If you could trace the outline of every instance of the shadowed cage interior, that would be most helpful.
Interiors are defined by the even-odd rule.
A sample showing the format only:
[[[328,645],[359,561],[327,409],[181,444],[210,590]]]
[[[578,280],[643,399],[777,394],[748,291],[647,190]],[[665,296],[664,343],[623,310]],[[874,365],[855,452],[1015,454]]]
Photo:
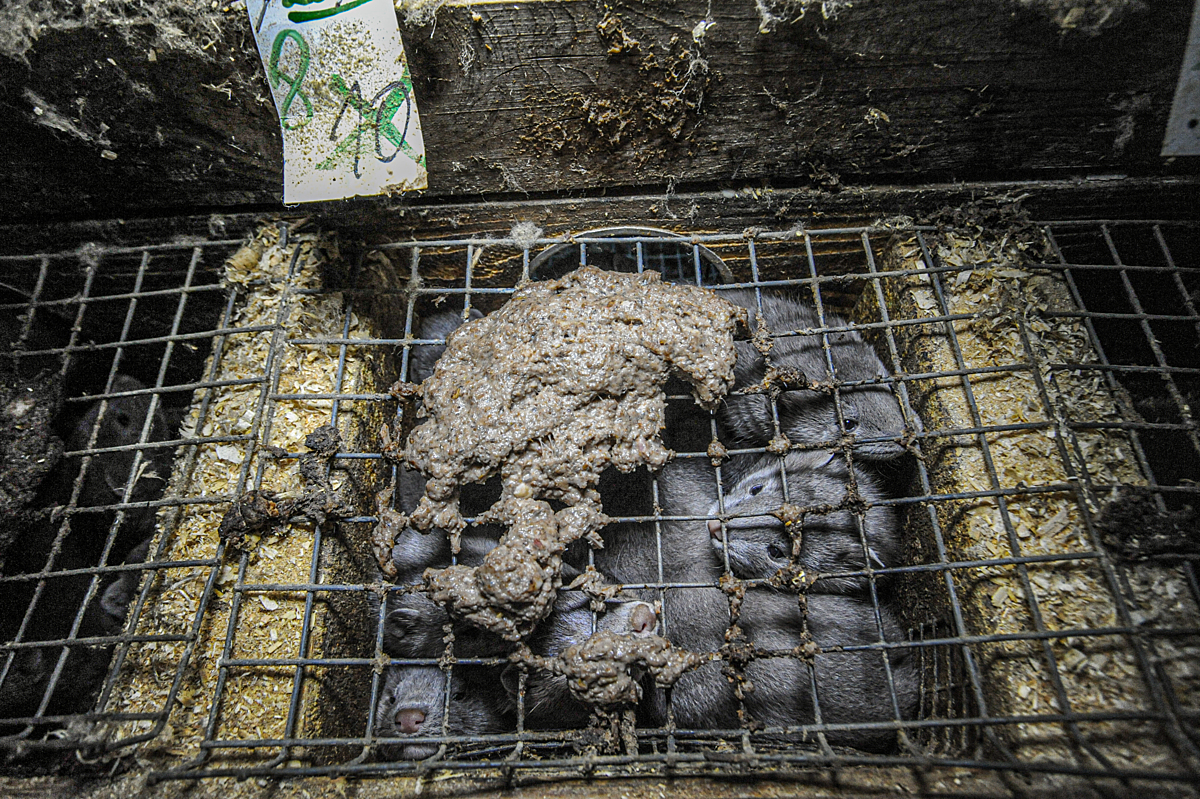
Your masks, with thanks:
[[[640,230],[571,237],[399,242],[363,249],[338,248],[330,237],[280,225],[255,253],[276,270],[227,268],[240,239],[0,256],[7,414],[33,395],[44,429],[12,438],[45,453],[55,467],[3,510],[18,533],[3,539],[4,642],[0,643],[0,745],[16,759],[176,745],[188,758],[159,760],[154,779],[323,774],[379,775],[441,769],[580,774],[756,774],[821,764],[921,764],[1188,781],[1200,775],[1200,590],[1195,516],[1200,435],[1194,408],[1200,389],[1200,229],[1195,224],[1091,221],[1020,225],[1011,231],[917,226],[712,233],[669,241]],[[738,698],[733,728],[703,729],[676,725],[668,690],[666,719],[610,708],[580,729],[542,729],[526,724],[527,672],[518,669],[514,709],[501,729],[470,735],[429,731],[431,761],[404,760],[375,721],[390,665],[439,668],[447,710],[478,668],[497,679],[509,657],[453,657],[454,627],[440,657],[406,660],[383,652],[388,592],[401,592],[381,575],[370,543],[384,507],[375,499],[396,477],[379,428],[399,436],[421,421],[388,387],[410,377],[410,360],[424,319],[443,312],[496,312],[524,280],[559,275],[580,263],[624,271],[658,270],[706,287],[789,293],[818,308],[817,325],[800,332],[825,347],[852,328],[891,373],[872,383],[892,391],[904,415],[903,456],[872,468],[881,490],[845,500],[857,532],[872,507],[897,514],[897,556],[875,559],[862,538],[862,564],[832,570],[855,583],[874,636],[817,640],[820,647],[873,659],[887,711],[882,719],[824,718],[812,652],[739,648],[736,633],[719,652],[727,681],[742,688],[757,659],[791,659],[809,679],[795,683],[813,713],[781,728],[755,720],[753,691]],[[328,423],[343,434],[326,476],[356,509],[339,519],[266,530],[244,551],[218,541],[216,530],[231,503],[251,490],[296,486],[304,436]],[[738,516],[723,504],[736,488],[723,456],[779,457],[778,445],[733,442],[687,392],[671,391],[668,400],[666,440],[678,460],[710,470],[718,505],[694,520],[728,536]],[[642,470],[600,487],[611,516],[660,536],[666,522],[656,477]],[[672,552],[655,542],[657,577],[624,586],[655,608],[664,637],[672,638],[671,597],[704,587],[667,580]],[[735,618],[746,591],[770,591],[801,606],[812,581],[738,575],[726,560],[719,589]],[[864,385],[826,374],[804,376],[838,404]],[[135,407],[129,440],[106,440],[105,418]],[[822,449],[856,464],[843,417],[838,437]],[[895,675],[901,661],[916,677],[911,710]],[[861,749],[843,744],[863,732],[887,736],[887,743]],[[603,552],[583,548],[581,566],[603,564]],[[804,493],[785,468],[783,497]],[[894,615],[899,635],[883,634]]]

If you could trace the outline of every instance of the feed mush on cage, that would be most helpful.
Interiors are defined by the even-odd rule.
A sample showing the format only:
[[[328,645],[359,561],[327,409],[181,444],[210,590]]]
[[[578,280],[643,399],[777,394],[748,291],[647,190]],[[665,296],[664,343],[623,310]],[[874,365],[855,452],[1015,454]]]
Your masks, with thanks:
[[[407,526],[408,520],[406,515],[392,507],[394,489],[390,487],[380,492],[376,497],[376,514],[378,521],[372,532],[372,549],[383,574],[390,579],[397,578],[398,571],[392,556],[393,547],[401,534]]]
[[[560,656],[552,658],[527,657],[527,661],[540,668],[565,676],[572,694],[581,701],[592,705],[607,706],[639,703],[642,691],[638,677],[643,670],[653,676],[656,684],[663,688],[672,686],[684,672],[707,660],[708,656],[675,648],[665,639],[657,635],[644,636],[601,630],[580,643],[568,647]]]
[[[299,457],[299,473],[308,485],[300,496],[288,496],[265,490],[252,490],[245,493],[233,503],[222,519],[218,532],[220,539],[240,548],[252,547],[256,540],[247,539],[273,526],[306,520],[323,525],[327,519],[353,515],[354,510],[339,493],[330,486],[326,475],[328,464],[340,447],[341,439],[335,427],[325,424],[306,436],[305,444],[311,451]]]
[[[664,284],[657,273],[621,274],[584,267],[559,279],[523,286],[498,312],[467,322],[452,334],[433,375],[422,384],[423,413],[430,418],[411,432],[404,460],[428,477],[425,494],[409,520],[419,531],[438,527],[455,532],[466,528],[458,507],[460,487],[501,474],[502,497],[485,516],[510,528],[480,567],[430,570],[425,578],[431,598],[446,604],[452,612],[513,641],[528,633],[549,611],[561,582],[561,553],[570,542],[585,536],[599,544],[597,532],[605,523],[596,486],[601,472],[610,465],[627,472],[643,464],[657,470],[671,457],[659,437],[664,425],[665,399],[662,388],[673,370],[690,383],[699,404],[714,409],[733,384],[736,353],[732,335],[746,312],[695,286]],[[568,506],[555,514],[546,500],[557,500]]]

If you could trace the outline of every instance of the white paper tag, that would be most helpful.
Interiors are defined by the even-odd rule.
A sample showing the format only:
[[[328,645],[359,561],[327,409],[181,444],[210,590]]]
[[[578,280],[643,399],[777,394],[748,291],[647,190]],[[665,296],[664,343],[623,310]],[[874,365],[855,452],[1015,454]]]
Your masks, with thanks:
[[[246,0],[250,21],[281,122],[284,154],[284,203],[291,204],[427,188],[425,152],[412,84],[391,0]]]
[[[1200,156],[1200,2],[1196,3],[1193,14],[1189,36],[1161,152],[1161,156]]]

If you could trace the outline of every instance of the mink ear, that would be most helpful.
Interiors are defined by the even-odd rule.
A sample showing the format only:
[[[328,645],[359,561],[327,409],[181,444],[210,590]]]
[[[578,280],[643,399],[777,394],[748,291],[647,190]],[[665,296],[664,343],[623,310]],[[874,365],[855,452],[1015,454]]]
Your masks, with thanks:
[[[502,671],[500,675],[500,681],[505,690],[515,699],[519,695],[520,675],[520,670],[514,665],[508,665]]]
[[[396,608],[388,613],[386,619],[386,624],[391,628],[395,630],[398,637],[402,637],[412,631],[415,627],[420,616],[420,611],[412,608]]]

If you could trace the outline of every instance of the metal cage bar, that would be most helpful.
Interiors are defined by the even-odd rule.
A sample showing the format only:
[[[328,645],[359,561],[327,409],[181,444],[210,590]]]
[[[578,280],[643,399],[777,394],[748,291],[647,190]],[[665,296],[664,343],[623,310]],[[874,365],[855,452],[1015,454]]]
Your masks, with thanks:
[[[506,774],[564,769],[573,773],[720,773],[733,761],[748,774],[773,774],[799,767],[864,764],[962,767],[1128,779],[1193,780],[1200,762],[1194,708],[1186,687],[1162,665],[1166,645],[1190,645],[1200,638],[1200,617],[1186,613],[1154,626],[1142,623],[1133,565],[1108,552],[1095,523],[1111,485],[1090,475],[1081,435],[1108,430],[1127,436],[1148,495],[1164,513],[1171,498],[1191,499],[1199,491],[1186,483],[1160,484],[1143,440],[1148,432],[1179,433],[1200,453],[1200,437],[1186,383],[1200,375],[1200,364],[1176,363],[1156,337],[1156,324],[1191,324],[1200,337],[1193,268],[1181,264],[1170,238],[1198,235],[1192,223],[1054,220],[1040,226],[1049,257],[1021,268],[1062,279],[1075,305],[1045,314],[1081,325],[1097,358],[1091,363],[1056,362],[1040,353],[1024,318],[1012,327],[1022,354],[1010,362],[978,364],[965,357],[956,329],[975,315],[953,311],[951,282],[978,265],[945,264],[936,253],[940,232],[930,227],[858,227],[690,236],[672,253],[661,253],[663,240],[637,236],[572,238],[582,264],[613,244],[631,245],[633,270],[661,269],[703,280],[701,246],[736,253],[735,281],[716,288],[752,288],[760,306],[765,292],[786,289],[811,297],[819,327],[770,333],[819,335],[838,423],[845,431],[844,393],[867,383],[838,380],[831,339],[851,330],[874,337],[892,375],[884,379],[913,430],[909,444],[915,456],[906,493],[878,501],[926,529],[931,551],[924,561],[872,564],[861,510],[855,519],[866,566],[835,574],[863,579],[879,640],[844,647],[880,659],[893,719],[839,723],[825,718],[816,671],[808,669],[814,717],[785,728],[810,745],[783,747],[751,727],[693,730],[676,724],[669,691],[665,724],[634,727],[630,745],[618,753],[592,752],[583,732],[534,729],[526,723],[525,670],[520,670],[512,730],[478,736],[457,735],[447,726],[422,739],[438,745],[431,761],[380,761],[374,710],[385,688],[379,665],[443,666],[445,720],[462,668],[503,666],[504,657],[454,657],[452,631],[442,658],[397,658],[384,654],[385,602],[364,625],[371,647],[352,657],[313,651],[318,601],[381,595],[377,584],[327,576],[320,561],[330,530],[315,526],[305,581],[275,582],[252,576],[249,554],[218,548],[210,559],[165,559],[168,529],[142,563],[111,562],[115,540],[126,516],[146,507],[163,511],[227,502],[263,484],[265,462],[243,458],[232,495],[133,500],[133,477],[154,448],[180,447],[185,459],[203,444],[253,446],[270,441],[281,403],[312,400],[330,403],[329,422],[338,425],[344,403],[388,401],[388,395],[347,386],[347,361],[356,348],[395,355],[396,377],[408,377],[412,347],[445,342],[420,336],[419,322],[439,298],[450,298],[456,311],[493,311],[529,277],[533,254],[564,239],[541,239],[521,248],[509,240],[464,238],[384,244],[376,251],[401,263],[406,286],[387,290],[368,284],[360,255],[345,287],[340,332],[312,336],[287,333],[283,321],[323,290],[290,284],[300,254],[296,251],[274,325],[239,325],[235,310],[240,290],[195,278],[238,242],[110,248],[0,258],[29,272],[22,301],[2,308],[25,314],[9,363],[54,357],[65,379],[83,356],[112,353],[101,402],[144,395],[153,410],[187,391],[198,397],[196,434],[151,441],[149,416],[135,445],[97,446],[96,429],[85,447],[65,453],[83,466],[65,506],[68,517],[113,513],[99,561],[86,567],[61,567],[57,560],[71,530],[61,523],[40,570],[0,576],[0,586],[32,584],[32,599],[2,650],[0,694],[23,652],[58,649],[61,654],[41,701],[31,713],[0,717],[0,748],[67,749],[85,744],[38,734],[75,718],[146,724],[110,743],[115,748],[153,739],[180,708],[180,694],[224,566],[234,570],[227,591],[229,613],[197,757],[151,775],[154,780],[239,776],[374,775],[497,768]],[[1147,701],[1110,707],[1078,707],[1057,647],[1073,639],[1118,639],[1131,653]],[[1082,420],[1063,401],[1058,381],[1073,372],[1092,372],[1115,395],[1128,375],[1160,380],[1180,421]],[[237,672],[280,668],[291,675],[283,734],[256,738],[230,737],[221,728]],[[1053,625],[1030,570],[1066,564],[1095,570],[1117,613],[1110,624]],[[1035,671],[1049,683],[1055,707],[1013,714],[994,700],[995,676],[981,646],[1018,642],[1037,652]],[[304,597],[297,641],[279,657],[237,653],[243,605],[270,592]],[[1063,493],[1083,519],[1081,549],[1027,553],[1009,504]],[[162,707],[152,713],[116,711],[118,676],[140,644],[182,644]],[[1015,632],[980,632],[964,604],[963,581],[992,567],[1014,573],[1030,626]],[[151,583],[184,566],[207,569],[197,612],[180,635],[137,634],[136,622],[151,611]],[[318,671],[360,675],[366,716],[346,735],[317,734],[302,724]],[[1174,768],[1135,768],[1114,760],[1088,731],[1107,722],[1151,723],[1181,756]],[[55,713],[52,698],[72,647],[109,646],[115,652],[88,713]],[[1046,435],[1066,479],[1010,485],[993,457],[993,440],[1005,434]],[[656,579],[624,584],[628,590],[652,592],[662,608],[669,592],[694,590],[706,584],[669,580],[663,525],[713,518],[665,511],[657,478],[650,481],[651,512],[616,517],[622,523],[647,525],[654,535]],[[1003,533],[1004,556],[961,557],[941,510],[963,501],[991,502]],[[147,574],[128,612],[133,622],[114,635],[83,635],[84,612],[115,574]],[[1043,421],[989,422],[975,400],[991,381],[1019,374],[1032,379]],[[89,584],[65,637],[48,641],[27,638],[50,580],[83,577]],[[941,617],[913,620],[904,641],[888,641],[882,612],[895,598],[894,581],[929,580],[943,603]],[[333,390],[307,393],[280,388],[282,362],[309,346],[337,349]],[[936,467],[926,461],[938,448],[960,440],[973,442],[986,465],[977,490],[944,490]],[[83,481],[97,459],[131,451],[134,462],[120,500],[94,509],[80,502]],[[938,380],[955,380],[967,400],[964,425],[918,427],[918,392]],[[269,359],[254,376],[220,379],[217,366],[232,336],[272,334]],[[246,432],[205,432],[217,392],[242,385],[258,392]],[[404,307],[399,336],[351,334],[351,318],[389,291]],[[1032,759],[1011,744],[1023,724],[1056,726],[1073,745],[1069,758]],[[1110,322],[1137,324],[1153,359],[1145,364],[1110,362],[1102,327]],[[904,719],[891,657],[902,650],[916,653],[923,682],[916,716]],[[946,340],[954,367],[940,370],[908,368],[907,340],[932,331]],[[1132,313],[1090,308],[1079,283],[1095,272],[1120,280]],[[830,744],[830,732],[887,729],[900,735],[894,751],[882,754],[857,753]],[[151,387],[114,392],[113,383],[134,350],[159,348]],[[919,319],[898,314],[889,297],[910,279],[927,281],[937,306]],[[42,314],[72,314],[71,332],[64,344],[27,349]],[[107,342],[84,339],[96,307],[125,303],[121,329]],[[902,234],[915,240],[923,265],[882,269],[877,253]],[[1142,305],[1137,280],[1164,277],[1175,287],[1178,312]],[[78,295],[45,297],[58,264],[84,262]],[[731,577],[726,507],[730,478],[718,464],[713,470],[726,576]],[[178,352],[207,344],[213,357],[207,373],[176,374]],[[1124,255],[1117,233],[1147,234],[1160,265]],[[1170,561],[1191,602],[1200,606],[1194,553]],[[339,451],[333,467],[377,463],[396,480],[396,468],[375,451]],[[174,301],[174,313],[158,331],[138,328],[147,302]],[[843,324],[830,316],[851,311],[840,298],[857,292],[874,316]],[[129,287],[107,282],[114,260],[136,259]],[[176,283],[145,285],[158,258],[178,272]],[[430,282],[426,276],[445,263],[458,263],[461,283]],[[1072,258],[1071,245],[1108,254],[1111,264]],[[197,301],[212,318],[198,328],[188,320]],[[770,447],[730,447],[730,456],[770,453]],[[225,766],[226,753],[254,753],[243,765]],[[715,415],[706,420],[712,442],[722,439]],[[775,436],[782,431],[779,405],[771,400]],[[365,512],[343,523],[372,524],[377,516]],[[824,248],[845,241],[836,259]],[[785,502],[791,497],[781,459]],[[483,269],[503,256],[505,267]]]

